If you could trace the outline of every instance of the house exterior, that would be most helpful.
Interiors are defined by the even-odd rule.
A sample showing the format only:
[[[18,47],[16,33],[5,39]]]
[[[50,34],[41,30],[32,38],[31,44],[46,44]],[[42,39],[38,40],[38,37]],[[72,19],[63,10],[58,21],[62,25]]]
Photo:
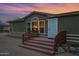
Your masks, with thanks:
[[[66,13],[58,14],[51,14],[40,12],[35,11],[26,16],[18,20],[13,21],[9,21],[10,25],[10,31],[9,35],[20,36],[21,38],[22,34],[22,33],[27,32],[31,32],[35,31],[39,33],[39,35],[44,36],[50,38],[54,38],[58,32],[63,31],[67,31],[67,34],[70,35],[77,35],[78,37],[79,33],[79,11]]]
[[[9,34],[10,36],[21,37],[24,32],[26,32],[25,29],[26,31],[25,21],[24,20],[19,18],[20,19],[17,19],[13,21],[9,21],[10,25]]]
[[[0,32],[9,32],[9,25],[3,24],[5,23],[0,23]]]
[[[52,21],[55,17],[57,20],[57,32],[63,31],[67,31],[67,38],[70,39],[79,39],[79,11],[74,11],[76,12],[70,12],[66,13],[58,14],[54,17],[49,17],[50,19],[48,20],[52,19]]]

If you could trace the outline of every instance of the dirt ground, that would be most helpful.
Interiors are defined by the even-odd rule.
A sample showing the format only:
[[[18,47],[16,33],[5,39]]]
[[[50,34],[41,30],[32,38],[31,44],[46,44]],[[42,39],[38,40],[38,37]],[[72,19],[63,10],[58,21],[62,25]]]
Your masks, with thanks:
[[[18,46],[21,44],[21,38],[16,38],[7,36],[8,33],[0,33],[0,56],[47,56],[47,55],[40,52],[39,52],[32,50],[26,49]],[[68,53],[60,53],[62,54],[57,54],[57,56],[74,56],[74,54]]]

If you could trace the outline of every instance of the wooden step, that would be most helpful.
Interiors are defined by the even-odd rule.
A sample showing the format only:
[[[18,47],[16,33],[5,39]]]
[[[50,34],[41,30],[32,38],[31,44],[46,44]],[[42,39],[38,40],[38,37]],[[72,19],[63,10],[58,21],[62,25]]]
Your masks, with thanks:
[[[23,43],[26,45],[37,47],[50,50],[53,50],[53,46],[49,46],[40,44],[28,42]]]
[[[39,37],[36,37],[25,41],[23,45],[22,43],[20,46],[26,48],[32,49],[33,50],[42,52],[47,54],[52,55],[54,54],[53,49],[53,45],[54,47],[53,42],[54,44],[54,39],[43,38]]]
[[[38,48],[34,46],[32,46],[21,44],[20,47],[21,47],[34,50],[37,51],[50,55],[54,55],[53,49],[52,51],[47,49],[39,48],[38,46]]]
[[[40,42],[36,40],[28,40],[25,42],[29,42],[39,44],[50,46],[53,46],[53,43],[49,42],[51,43],[42,41]]]
[[[31,40],[39,41],[46,42],[53,43],[54,41],[54,39],[47,39],[43,38],[45,39],[41,38],[34,38]]]

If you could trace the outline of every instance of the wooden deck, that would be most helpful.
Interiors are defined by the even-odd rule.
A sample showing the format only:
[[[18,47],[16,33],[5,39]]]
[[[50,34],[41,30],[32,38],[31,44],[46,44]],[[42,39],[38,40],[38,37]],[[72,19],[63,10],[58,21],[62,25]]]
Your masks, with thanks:
[[[45,53],[49,55],[55,55],[56,52],[58,52],[58,48],[60,45],[65,43],[66,41],[66,31],[62,31],[58,33],[55,38],[51,39],[40,37],[36,35],[25,33],[23,34],[22,43],[20,46],[26,48],[31,49],[37,51],[39,51]]]

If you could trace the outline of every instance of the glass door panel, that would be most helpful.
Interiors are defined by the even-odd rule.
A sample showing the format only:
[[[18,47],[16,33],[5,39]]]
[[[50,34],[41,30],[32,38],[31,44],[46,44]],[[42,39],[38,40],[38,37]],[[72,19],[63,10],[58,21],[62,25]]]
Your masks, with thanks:
[[[39,26],[40,24],[39,28],[40,26],[40,33],[44,33],[44,20],[40,20]]]
[[[36,18],[34,18],[34,21],[32,23],[32,31],[34,32],[38,32],[38,19]]]

